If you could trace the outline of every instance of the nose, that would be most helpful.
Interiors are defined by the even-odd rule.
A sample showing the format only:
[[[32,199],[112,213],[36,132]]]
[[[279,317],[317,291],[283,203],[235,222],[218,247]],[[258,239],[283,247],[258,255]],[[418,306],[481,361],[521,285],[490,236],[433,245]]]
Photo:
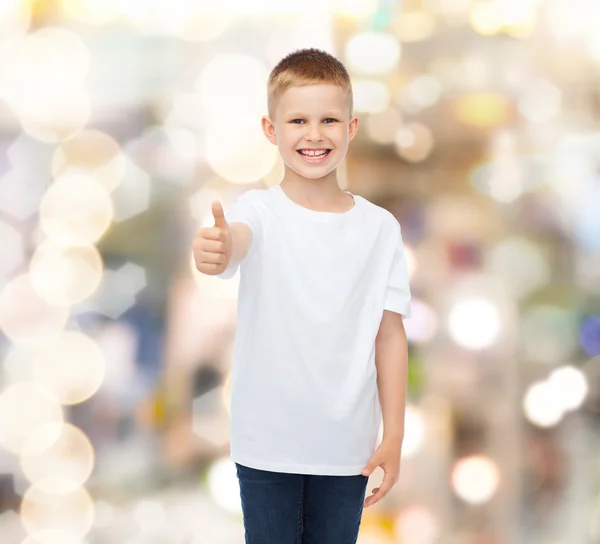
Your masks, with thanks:
[[[318,124],[309,124],[307,127],[307,133],[306,131],[305,139],[312,142],[317,141],[322,141],[323,137],[322,133],[320,129],[320,125]]]

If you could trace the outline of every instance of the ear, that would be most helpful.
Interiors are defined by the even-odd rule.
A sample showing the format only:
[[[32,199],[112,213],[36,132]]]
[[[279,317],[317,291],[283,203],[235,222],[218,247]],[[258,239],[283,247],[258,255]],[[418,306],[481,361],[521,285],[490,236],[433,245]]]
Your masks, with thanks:
[[[272,144],[277,145],[277,139],[274,124],[268,116],[262,116],[261,123],[262,129],[266,137]]]
[[[349,142],[354,138],[358,129],[359,121],[358,117],[354,114],[350,119],[348,128]]]

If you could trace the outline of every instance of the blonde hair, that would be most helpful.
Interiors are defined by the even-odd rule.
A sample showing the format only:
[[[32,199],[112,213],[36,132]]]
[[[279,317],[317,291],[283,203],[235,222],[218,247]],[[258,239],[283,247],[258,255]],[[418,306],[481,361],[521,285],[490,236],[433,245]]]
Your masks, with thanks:
[[[350,78],[346,69],[340,61],[327,52],[313,48],[296,50],[283,58],[271,71],[268,81],[268,107],[269,115],[273,117],[275,100],[290,87],[320,84],[332,84],[340,87],[347,92],[350,114],[353,110],[353,96]]]

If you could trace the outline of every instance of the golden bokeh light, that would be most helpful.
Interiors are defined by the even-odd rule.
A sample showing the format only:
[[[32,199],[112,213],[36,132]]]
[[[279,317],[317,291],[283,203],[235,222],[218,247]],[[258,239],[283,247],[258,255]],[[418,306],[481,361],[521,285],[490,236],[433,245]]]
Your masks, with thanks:
[[[53,177],[57,178],[70,169],[83,170],[103,187],[110,194],[120,183],[125,173],[126,161],[119,145],[115,140],[105,133],[94,130],[85,130],[58,146],[53,156],[52,169]]]
[[[75,331],[66,331],[40,347],[33,356],[33,375],[35,381],[53,393],[61,404],[68,405],[77,404],[85,401],[98,391],[105,376],[105,364],[104,355],[95,341],[85,334]]]
[[[46,241],[39,246],[32,257],[30,265],[30,276],[32,283],[38,294],[51,304],[58,305],[71,305],[86,299],[95,292],[101,280],[103,271],[103,264],[101,256],[95,246],[63,246],[51,241]]]
[[[195,83],[195,90],[200,98],[200,105],[204,116],[223,124],[228,125],[228,121],[235,122],[238,114],[253,117],[253,121],[258,127],[260,116],[266,113],[266,107],[267,103],[265,89],[269,73],[264,63],[251,56],[236,54],[219,54],[214,56],[201,72]],[[237,132],[232,130],[232,126],[228,126],[228,131]],[[239,85],[239,81],[244,81],[244,86]]]
[[[25,476],[30,483],[35,484],[39,482],[40,488],[48,493],[52,493],[54,489],[52,485],[53,480],[57,478],[61,479],[62,485],[71,485],[64,491],[73,491],[82,486],[88,479],[93,469],[94,463],[94,450],[88,437],[78,428],[70,424],[55,422],[39,426],[29,436],[26,440],[20,460],[21,467]],[[42,443],[47,447],[39,447]],[[28,455],[29,451],[36,454]]]
[[[235,20],[231,14],[221,13],[207,13],[199,14],[197,13],[180,21],[176,31],[177,36],[189,42],[206,42],[214,40],[219,37],[234,24]]]
[[[459,97],[455,103],[455,114],[458,120],[467,125],[478,127],[491,127],[503,124],[507,122],[510,116],[512,107],[508,97],[500,93],[486,92],[476,92],[472,93],[465,93]]]
[[[46,27],[13,41],[0,51],[0,62],[3,68],[0,72],[0,93],[16,112],[42,111],[43,106],[60,101],[61,96],[78,88],[82,83],[89,69],[90,61],[90,53],[81,37],[69,30],[52,27]]]
[[[52,305],[41,296],[37,292],[33,285],[31,278],[28,274],[22,274],[12,279],[0,292],[0,328],[9,339],[16,343],[35,343],[58,334],[65,327],[69,314],[69,308]]]
[[[64,11],[73,18],[89,24],[100,25],[110,22],[120,15],[119,5],[122,4],[121,0],[62,0],[62,6]]]
[[[0,3],[0,35],[4,38],[11,35],[21,34],[27,32],[30,23],[31,13],[29,2],[25,0],[3,0]]]
[[[79,487],[71,491],[62,491],[72,489],[74,483],[56,478],[54,486],[55,492],[51,493],[47,492],[48,484],[41,481],[29,487],[23,497],[20,508],[21,520],[28,532],[33,533],[37,531],[63,531],[80,538],[86,535],[92,526],[94,518],[94,504],[88,492],[84,488]]]
[[[433,148],[434,142],[432,133],[423,123],[413,122],[402,126],[397,132],[395,136],[395,141],[396,151],[400,157],[410,162],[416,163],[425,160],[430,154]]]
[[[424,10],[414,11],[404,11],[394,20],[392,27],[395,34],[402,42],[407,43],[423,41],[429,39],[435,32],[437,25],[436,18],[430,13]]]
[[[254,115],[242,114],[229,118],[225,117],[218,122],[212,123],[207,130],[205,152],[207,162],[216,173],[231,183],[244,184],[255,182],[268,174],[273,168],[278,155],[278,149],[264,138],[259,124]]]
[[[39,385],[29,382],[22,382],[6,388],[0,395],[0,445],[9,451],[20,456],[25,450],[28,440],[41,427],[49,423],[63,422],[63,410],[59,403],[46,391]],[[31,448],[35,447],[39,449],[48,448],[59,437],[55,434],[45,433],[34,444],[30,442],[27,451],[34,452]]]
[[[56,143],[70,138],[82,130],[91,118],[91,100],[88,92],[82,89],[74,89],[58,96],[33,105],[29,104],[24,108],[17,106],[16,111],[25,132],[34,138],[46,143]]]
[[[346,44],[345,49],[345,56],[349,70],[355,73],[363,75],[383,75],[393,70],[397,65],[401,56],[401,47],[397,39],[391,34],[379,32],[368,32],[353,35]]]
[[[90,245],[94,243],[102,236],[109,226],[113,217],[113,207],[109,196],[101,185],[89,176],[81,172],[75,173],[71,172],[58,177],[54,183],[50,186],[43,198],[40,207],[40,224],[43,231],[51,240],[64,245]]]

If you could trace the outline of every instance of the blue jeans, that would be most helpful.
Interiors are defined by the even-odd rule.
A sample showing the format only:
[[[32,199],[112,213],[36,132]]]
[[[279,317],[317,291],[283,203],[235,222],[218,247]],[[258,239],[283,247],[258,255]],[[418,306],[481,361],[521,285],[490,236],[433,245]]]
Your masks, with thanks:
[[[245,533],[245,544],[356,544],[362,515],[368,477],[363,475],[341,476],[327,476],[280,473],[250,468],[236,463],[237,475],[239,482]]]

